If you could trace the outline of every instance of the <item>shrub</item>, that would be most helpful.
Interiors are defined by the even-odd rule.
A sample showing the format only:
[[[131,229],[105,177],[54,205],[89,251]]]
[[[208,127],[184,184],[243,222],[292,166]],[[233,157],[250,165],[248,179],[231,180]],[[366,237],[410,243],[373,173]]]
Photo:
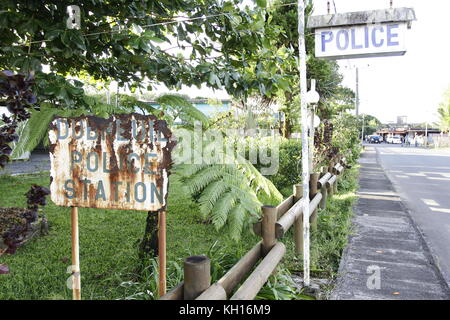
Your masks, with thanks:
[[[302,168],[301,163],[301,156],[302,148],[301,141],[296,139],[291,139],[287,140],[283,140],[280,144],[279,149],[279,167],[278,171],[275,175],[267,176],[268,180],[269,178],[277,188],[283,195],[287,196],[292,194],[292,187],[293,185],[301,182],[301,172]]]

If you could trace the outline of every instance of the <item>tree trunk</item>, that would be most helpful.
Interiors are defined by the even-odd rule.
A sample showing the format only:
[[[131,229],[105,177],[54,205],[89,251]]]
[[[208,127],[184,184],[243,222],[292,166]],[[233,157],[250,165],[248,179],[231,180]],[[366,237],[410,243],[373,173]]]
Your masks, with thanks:
[[[158,213],[150,211],[148,214],[146,221],[146,225],[143,238],[141,241],[139,249],[139,256],[141,259],[145,259],[149,257],[156,257],[158,254]]]

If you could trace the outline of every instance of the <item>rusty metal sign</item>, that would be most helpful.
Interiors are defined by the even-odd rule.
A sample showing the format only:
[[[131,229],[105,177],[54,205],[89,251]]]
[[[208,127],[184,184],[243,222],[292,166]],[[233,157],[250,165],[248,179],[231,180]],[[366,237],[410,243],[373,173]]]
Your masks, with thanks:
[[[165,121],[159,120],[151,115],[134,114],[124,115],[115,115],[107,119],[90,116],[86,116],[75,118],[56,118],[52,121],[49,133],[51,169],[51,199],[56,205],[65,206],[113,209],[125,209],[149,211],[157,211],[165,208],[167,200],[169,170],[172,164],[171,153],[175,143]]]

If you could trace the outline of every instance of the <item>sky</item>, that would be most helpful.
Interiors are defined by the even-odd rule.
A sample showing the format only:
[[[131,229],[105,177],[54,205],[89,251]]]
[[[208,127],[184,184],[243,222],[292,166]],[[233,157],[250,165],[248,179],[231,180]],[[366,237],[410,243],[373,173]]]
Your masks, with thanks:
[[[437,122],[437,105],[442,101],[444,92],[450,85],[450,20],[448,16],[450,12],[450,0],[394,0],[394,7],[407,7],[414,8],[418,20],[413,22],[412,28],[407,31],[407,51],[404,56],[392,57],[382,57],[339,60],[341,72],[344,76],[344,85],[355,90],[355,67],[359,67],[360,112],[373,115],[380,119],[383,123],[394,121],[400,116],[407,116],[410,123]],[[388,8],[390,0],[334,0],[338,13]],[[313,0],[315,10],[314,15],[327,14],[327,0]]]
[[[344,77],[343,85],[355,90],[355,67],[359,68],[360,113],[370,114],[375,116],[384,123],[397,121],[397,116],[406,116],[409,123],[437,122],[437,108],[443,97],[444,92],[450,85],[450,27],[450,1],[444,0],[394,0],[394,7],[407,7],[414,8],[418,20],[413,22],[411,29],[407,30],[407,53],[403,56],[379,57],[339,60],[340,70]],[[389,0],[334,0],[338,13],[389,8]],[[218,98],[226,98],[226,93],[222,91],[215,91],[205,88],[199,90],[195,89],[182,90],[190,94],[214,96]],[[313,0],[315,10],[314,15],[327,14],[327,0]]]

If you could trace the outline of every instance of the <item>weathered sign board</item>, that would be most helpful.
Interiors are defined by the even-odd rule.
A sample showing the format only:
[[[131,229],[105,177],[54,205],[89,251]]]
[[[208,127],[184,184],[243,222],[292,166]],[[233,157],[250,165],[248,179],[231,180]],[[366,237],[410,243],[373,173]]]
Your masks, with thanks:
[[[51,125],[49,134],[50,144],[51,176],[51,199],[56,205],[70,207],[82,207],[112,209],[126,209],[148,211],[158,211],[166,206],[168,186],[168,177],[171,164],[171,151],[175,145],[172,135],[165,122],[151,115],[134,114],[125,115],[115,115],[107,119],[90,116],[69,119],[65,118],[55,118]]]
[[[406,37],[407,29],[412,20],[416,20],[414,10],[410,8],[397,8],[391,9],[345,13],[330,15],[314,16],[309,19],[308,23],[308,27],[315,30],[315,55],[320,58],[339,59],[344,59],[366,57],[403,55],[407,52],[406,41]]]

